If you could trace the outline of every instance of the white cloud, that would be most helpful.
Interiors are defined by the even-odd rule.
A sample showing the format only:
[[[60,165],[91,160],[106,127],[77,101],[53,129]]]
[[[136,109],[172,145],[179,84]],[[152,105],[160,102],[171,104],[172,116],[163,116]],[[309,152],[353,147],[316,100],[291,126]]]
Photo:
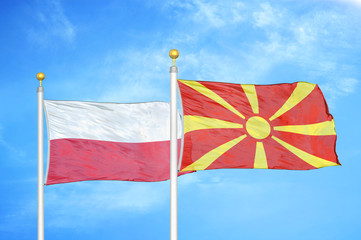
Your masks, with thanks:
[[[253,13],[253,15],[255,22],[255,26],[259,27],[263,27],[271,25],[276,26],[276,25],[280,25],[283,19],[283,15],[282,15],[281,11],[278,10],[274,8],[267,2],[268,3],[262,3],[261,5],[262,11],[257,11]]]
[[[0,214],[0,233],[8,233],[15,238],[19,239],[28,237],[27,230],[34,227],[34,222],[36,222],[37,210],[37,202],[33,200],[33,194],[27,195],[24,190],[19,188],[18,190],[12,191],[8,195],[13,195],[12,197],[4,198],[5,201],[2,202],[2,208]],[[13,181],[4,181],[2,186],[12,186],[14,190],[20,186],[19,183],[28,182],[35,185],[32,186],[36,186],[36,179],[28,179],[24,180],[18,179]],[[18,193],[21,192],[21,197],[14,195],[14,193]],[[10,203],[10,199],[12,200]]]
[[[19,149],[13,146],[6,141],[3,137],[2,131],[3,131],[2,127],[0,125],[0,148],[1,146],[3,147],[9,152],[10,152],[9,156],[16,157],[24,157],[26,155],[25,151]]]
[[[30,202],[28,202],[23,205],[22,205],[15,211],[7,214],[3,213],[1,214],[0,227],[0,233],[10,233],[14,236],[19,237],[18,240],[19,239],[29,234],[23,232],[23,234],[19,233],[22,231],[26,231],[26,229],[33,228],[33,224],[29,222],[29,216],[36,216],[36,210],[37,206],[36,203],[32,203],[30,207]],[[32,219],[30,219],[36,221],[36,218]]]
[[[148,183],[140,182],[104,181],[89,181],[83,182],[54,185],[44,187],[44,202],[45,228],[73,228],[78,229],[98,226],[100,222],[107,222],[111,219],[116,219],[120,221],[127,219],[136,218],[141,215],[146,215],[163,208],[169,206],[169,181]],[[4,212],[0,214],[0,232],[23,233],[28,229],[33,227],[36,222],[37,210],[37,203],[36,198],[29,197],[21,198],[11,204],[11,207]],[[31,183],[36,185],[37,179],[26,179],[8,182],[7,184]]]
[[[52,0],[39,3],[38,8],[35,12],[36,18],[38,20],[38,24],[28,30],[28,38],[32,41],[39,44],[44,45],[48,45],[54,39],[60,39],[68,43],[72,43],[75,38],[76,33],[75,28],[68,18],[65,14],[60,0]]]
[[[328,104],[330,108],[334,108],[336,104],[336,100],[340,97],[347,96],[351,94],[355,93],[358,86],[359,80],[352,78],[336,78],[326,83],[320,85],[320,87],[324,94]]]
[[[168,68],[171,64],[168,54],[169,48],[163,47],[171,44],[175,47],[179,47],[180,53],[178,78],[201,80],[252,83],[269,83],[270,78],[275,79],[268,74],[276,68],[285,64],[291,64],[306,77],[305,81],[312,81],[322,79],[328,80],[336,75],[341,80],[345,74],[343,59],[339,59],[340,55],[332,52],[336,45],[341,49],[350,49],[355,47],[361,37],[354,27],[354,18],[341,11],[332,8],[325,10],[312,9],[300,15],[287,8],[279,7],[268,2],[255,6],[255,3],[245,3],[230,0],[219,2],[199,0],[188,0],[184,1],[174,0],[158,4],[168,10],[172,10],[170,15],[178,11],[174,29],[167,35],[158,36],[148,42],[151,47],[139,49],[122,49],[114,50],[104,57],[103,66],[99,66],[97,61],[90,77],[98,76],[95,98],[90,100],[105,101],[130,102],[155,101],[169,101],[169,79]],[[243,41],[245,29],[255,30],[258,34],[251,37],[255,40],[245,46]],[[234,39],[228,40],[222,33],[228,34]],[[227,25],[232,25],[232,33],[228,32]],[[212,45],[206,42],[212,40]],[[195,24],[190,24],[189,19]]]
[[[341,91],[342,92],[346,94],[354,93],[358,83],[358,80],[353,78],[344,78],[343,80],[342,78],[340,82],[339,80],[338,86]]]
[[[170,15],[175,14],[180,21],[175,21],[176,35],[173,31],[167,36],[162,36],[164,43],[172,43],[175,47],[180,46],[180,57],[177,61],[180,67],[178,77],[186,79],[252,83],[269,83],[269,73],[277,67],[283,64],[292,64],[301,70],[308,78],[302,80],[326,79],[340,73],[343,64],[338,54],[330,52],[336,46],[348,49],[354,47],[360,37],[353,27],[355,19],[344,12],[331,8],[324,10],[312,9],[300,15],[289,9],[267,2],[259,4],[228,0],[219,2],[200,0],[188,0],[184,1],[174,0],[159,4],[167,11],[171,10]],[[106,76],[114,79],[110,84],[105,83],[102,87],[105,91],[98,99],[102,101],[144,101],[148,99],[167,100],[170,96],[167,90],[169,82],[169,76],[163,66],[169,66],[168,49],[160,47],[154,47],[135,51],[127,50],[120,50],[110,53],[106,62],[109,67],[102,70],[106,75],[107,69],[112,69],[112,76]],[[257,40],[246,46],[242,46],[245,29],[254,29],[254,25],[258,35],[252,36]],[[232,25],[232,40],[224,39],[223,33],[228,34],[228,25]],[[207,45],[205,41],[212,41],[212,48]],[[194,24],[189,25],[189,18]],[[153,46],[157,44],[150,42]],[[157,84],[153,85],[156,80]]]
[[[133,217],[140,214],[146,214],[165,206],[169,197],[169,182],[146,183],[124,182],[117,181],[113,182],[109,181],[96,182],[92,181],[90,182],[82,182],[49,186],[45,187],[45,206],[47,218],[47,223],[49,226],[63,228],[73,228],[94,226],[101,221],[111,218],[119,218],[131,212]]]
[[[230,0],[224,1],[218,1],[196,0],[188,0],[184,1],[178,0],[171,1],[167,1],[165,5],[165,9],[179,8],[188,13],[186,18],[179,13],[179,17],[183,17],[185,19],[192,19],[193,22],[204,25],[206,28],[211,27],[216,28],[220,28],[230,24],[237,24],[244,21],[244,6],[243,2]]]
[[[97,99],[98,101],[135,102],[154,101],[155,98],[158,101],[169,101],[169,91],[163,91],[167,89],[169,84],[169,71],[167,66],[171,66],[172,62],[168,55],[168,50],[156,48],[152,49],[132,50],[120,50],[109,54],[105,60],[105,66],[99,70],[99,74],[104,79],[99,79],[99,82],[102,83],[102,90],[101,94]]]
[[[354,6],[361,7],[361,0],[331,0],[329,1],[334,1],[343,3],[350,4]]]
[[[258,41],[251,47],[247,58],[249,79],[256,79],[267,74],[267,72],[283,64],[292,64],[302,70],[302,74],[307,77],[306,81],[327,81],[335,79],[343,79],[343,76],[356,71],[353,66],[347,65],[342,57],[346,54],[339,54],[340,51],[351,51],[360,50],[361,36],[355,25],[357,18],[353,15],[335,8],[330,8],[326,10],[313,9],[301,15],[294,13],[287,9],[276,7],[268,3],[261,4],[262,11],[258,11],[254,12],[255,25],[261,29],[266,36],[266,40]],[[346,83],[339,83],[340,86]],[[335,96],[342,96],[338,94]]]
[[[313,29],[311,26],[305,25],[300,25],[302,26],[298,26],[293,29],[293,32],[298,43],[302,45],[311,44],[312,44],[312,42],[316,40],[315,35],[314,37]]]
[[[182,176],[178,178],[178,184],[179,188],[187,188],[191,186],[195,185],[201,182],[202,181],[198,174],[196,173],[190,173],[192,174],[187,174]]]
[[[189,206],[190,204],[196,208],[184,209],[185,214],[194,214],[202,216],[207,211],[207,217],[200,220],[208,226],[219,225],[219,218],[226,225],[242,224],[233,221],[242,221],[245,219],[253,220],[272,216],[279,211],[292,208],[292,204],[289,204],[289,200],[282,201],[283,205],[279,203],[279,196],[275,197],[274,193],[276,189],[279,195],[280,192],[288,192],[294,187],[294,183],[283,180],[282,182],[274,182],[248,181],[244,179],[240,181],[239,174],[229,170],[215,170],[201,171],[197,172],[197,180],[193,182],[191,186],[184,188],[180,187],[180,192],[184,195],[193,196],[188,199],[182,199],[180,203],[184,206]],[[241,219],[237,216],[239,214],[243,215]],[[198,209],[197,205],[202,205]]]
[[[243,18],[240,13],[243,9],[243,4],[239,2],[230,2],[229,1],[230,5],[222,3],[222,5],[219,4],[219,2],[212,3],[200,0],[194,0],[194,4],[197,10],[194,16],[194,21],[197,21],[209,23],[210,25],[218,28],[226,25],[227,24],[232,24],[241,22]]]

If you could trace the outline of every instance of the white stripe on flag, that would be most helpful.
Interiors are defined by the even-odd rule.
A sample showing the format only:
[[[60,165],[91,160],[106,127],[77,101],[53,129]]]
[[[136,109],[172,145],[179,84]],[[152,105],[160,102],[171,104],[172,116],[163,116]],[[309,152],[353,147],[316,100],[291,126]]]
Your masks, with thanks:
[[[68,138],[89,139],[107,141],[136,143],[141,142],[149,142],[170,140],[170,107],[169,103],[163,102],[157,102],[135,103],[130,104],[110,103],[83,102],[79,101],[60,101],[44,100],[45,109],[48,122],[49,132],[49,140]],[[178,122],[178,136],[181,137],[181,121],[179,117]]]

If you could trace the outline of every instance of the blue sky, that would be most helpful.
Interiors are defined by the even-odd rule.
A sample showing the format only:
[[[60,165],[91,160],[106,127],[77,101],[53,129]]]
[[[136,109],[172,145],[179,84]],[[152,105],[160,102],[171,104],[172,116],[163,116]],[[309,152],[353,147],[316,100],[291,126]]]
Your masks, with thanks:
[[[210,170],[184,176],[179,179],[179,239],[256,239],[361,239],[361,199],[361,145],[357,138],[361,135],[360,119],[361,89],[361,0],[252,1],[225,0],[221,1],[192,0],[148,1],[102,1],[18,0],[0,2],[0,61],[2,78],[0,85],[0,239],[36,239],[37,223],[37,87],[36,72],[43,71],[47,78],[43,81],[45,99],[124,102],[169,101],[169,69],[171,62],[167,52],[176,47],[180,53],[177,63],[179,71],[178,77],[183,79],[262,84],[302,81],[317,83],[323,92],[335,121],[338,138],[336,149],[342,166],[309,171],[241,170]],[[147,183],[96,181],[56,185],[45,187],[45,237],[52,240],[63,239],[169,239],[169,182]]]

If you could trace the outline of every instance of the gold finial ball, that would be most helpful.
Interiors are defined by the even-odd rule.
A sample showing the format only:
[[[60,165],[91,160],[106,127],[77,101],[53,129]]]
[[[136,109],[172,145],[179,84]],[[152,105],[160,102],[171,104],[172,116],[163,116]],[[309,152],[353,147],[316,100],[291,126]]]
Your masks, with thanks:
[[[36,76],[36,78],[40,81],[44,80],[45,78],[45,74],[41,72],[39,72]]]
[[[179,54],[178,50],[174,49],[173,49],[171,50],[170,50],[169,54],[170,58],[174,59],[178,58]]]

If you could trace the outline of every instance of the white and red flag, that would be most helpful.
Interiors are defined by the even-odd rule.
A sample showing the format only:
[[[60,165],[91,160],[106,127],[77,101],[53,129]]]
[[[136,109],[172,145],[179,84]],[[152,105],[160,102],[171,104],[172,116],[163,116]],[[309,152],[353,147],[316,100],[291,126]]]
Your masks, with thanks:
[[[73,101],[58,101],[44,100],[46,119],[47,117],[49,146],[48,167],[46,181],[46,185],[89,180],[109,180],[142,181],[147,182],[169,180],[170,165],[169,163],[170,153],[170,104],[163,102],[153,102],[126,104],[112,103],[104,103]],[[178,126],[178,136],[181,136],[181,127]],[[180,138],[177,143],[180,147]],[[182,123],[179,118],[178,124]]]

